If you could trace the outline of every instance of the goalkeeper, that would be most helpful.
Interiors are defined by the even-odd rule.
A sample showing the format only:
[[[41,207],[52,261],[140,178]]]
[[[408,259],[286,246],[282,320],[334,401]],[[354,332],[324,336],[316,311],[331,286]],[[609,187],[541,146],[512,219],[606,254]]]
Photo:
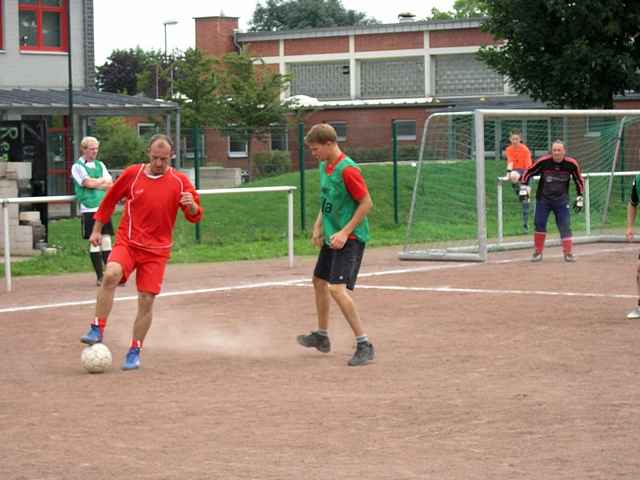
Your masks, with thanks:
[[[540,158],[525,172],[521,179],[521,184],[526,187],[533,176],[540,175],[536,196],[536,200],[534,244],[535,248],[531,261],[538,262],[542,260],[546,231],[547,220],[551,212],[555,214],[556,223],[561,236],[564,258],[565,262],[575,262],[572,252],[572,236],[570,222],[569,185],[572,177],[574,181],[577,195],[574,204],[574,209],[578,214],[583,208],[584,181],[577,161],[573,158],[566,156],[566,149],[563,141],[557,140],[552,143],[551,154]]]
[[[521,202],[522,210],[523,227],[525,232],[528,232],[529,206],[529,187],[520,185],[519,181],[522,175],[532,164],[532,159],[530,150],[522,141],[522,136],[520,130],[512,130],[509,137],[510,145],[505,149],[504,154],[507,164],[507,179],[512,183],[512,187]]]

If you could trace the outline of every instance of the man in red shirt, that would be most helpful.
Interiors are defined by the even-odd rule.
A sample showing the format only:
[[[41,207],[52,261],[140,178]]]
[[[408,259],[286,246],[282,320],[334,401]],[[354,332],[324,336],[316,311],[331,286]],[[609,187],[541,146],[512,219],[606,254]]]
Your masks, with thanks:
[[[140,352],[143,342],[152,322],[152,309],[155,297],[160,292],[166,264],[170,257],[173,231],[178,210],[182,210],[185,217],[191,224],[201,221],[203,213],[198,194],[186,176],[168,165],[173,155],[173,143],[167,135],[157,134],[150,139],[148,149],[149,163],[132,165],[123,172],[104,197],[94,217],[95,221],[89,241],[94,245],[100,245],[102,226],[109,221],[118,202],[125,199],[125,206],[116,237],[116,243],[108,260],[102,284],[97,293],[95,317],[88,333],[81,338],[82,343],[91,344],[102,342],[108,316],[111,312],[116,286],[127,281],[133,271],[137,269],[136,280],[138,295],[138,309],[134,325],[131,345],[122,368],[126,370],[137,369],[140,364]]]

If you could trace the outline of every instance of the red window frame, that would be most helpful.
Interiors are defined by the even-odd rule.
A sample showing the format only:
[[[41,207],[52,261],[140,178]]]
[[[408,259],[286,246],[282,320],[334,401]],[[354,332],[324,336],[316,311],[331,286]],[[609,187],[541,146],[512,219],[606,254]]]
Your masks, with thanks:
[[[37,29],[36,38],[36,45],[32,46],[30,45],[24,46],[20,44],[20,51],[40,51],[63,52],[68,52],[67,31],[68,27],[67,20],[67,9],[69,4],[68,0],[61,0],[61,6],[51,6],[43,4],[41,0],[37,0],[37,4],[28,4],[19,2],[19,12],[28,11],[34,12],[36,16]],[[49,12],[60,14],[60,27],[61,43],[60,47],[50,46],[44,45],[44,40],[42,28],[43,14]]]

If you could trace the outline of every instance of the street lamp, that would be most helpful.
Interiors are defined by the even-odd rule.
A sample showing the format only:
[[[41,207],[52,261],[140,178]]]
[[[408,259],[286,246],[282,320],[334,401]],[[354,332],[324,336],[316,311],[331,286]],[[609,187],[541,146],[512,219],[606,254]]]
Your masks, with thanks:
[[[171,20],[163,22],[164,28],[164,54],[166,60],[167,54],[167,26],[170,25],[175,25],[179,22],[174,20]]]
[[[167,62],[167,25],[175,25],[179,22],[175,20],[169,20],[164,22],[163,21],[164,29],[164,61]],[[173,62],[170,67],[170,96],[173,97]],[[156,97],[158,96],[157,75],[156,73]]]

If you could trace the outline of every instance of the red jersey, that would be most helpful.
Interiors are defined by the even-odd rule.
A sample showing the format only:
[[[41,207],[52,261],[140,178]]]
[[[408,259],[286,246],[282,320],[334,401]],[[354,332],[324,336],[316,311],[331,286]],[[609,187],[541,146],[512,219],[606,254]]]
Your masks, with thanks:
[[[94,216],[94,219],[107,224],[113,213],[116,205],[120,200],[125,199],[125,206],[116,237],[116,243],[126,244],[146,250],[168,255],[172,245],[172,235],[178,210],[182,208],[185,218],[192,223],[200,222],[203,214],[199,196],[187,176],[169,167],[164,174],[159,176],[151,176],[144,173],[145,164],[137,164],[127,168],[107,192]],[[189,209],[179,203],[182,192],[191,192],[198,209],[195,215],[190,214]]]

